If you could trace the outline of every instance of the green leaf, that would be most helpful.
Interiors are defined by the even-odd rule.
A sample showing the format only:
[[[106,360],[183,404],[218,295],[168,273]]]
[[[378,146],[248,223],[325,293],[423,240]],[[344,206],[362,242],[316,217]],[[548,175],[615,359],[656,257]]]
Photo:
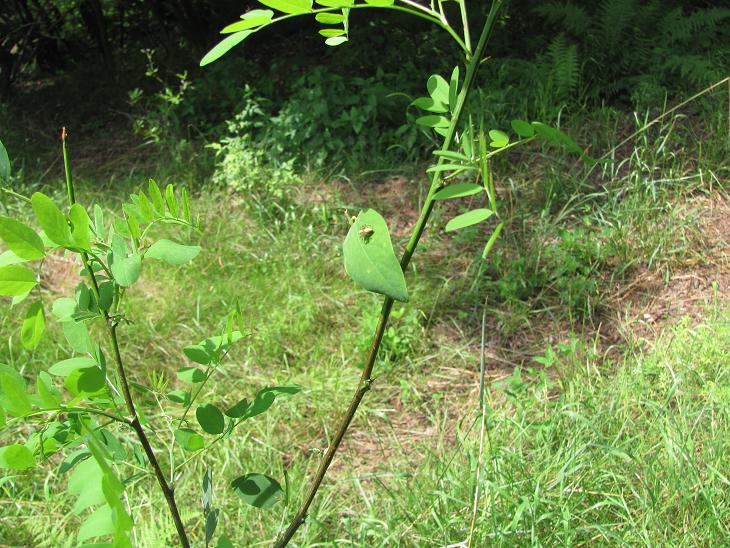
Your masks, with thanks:
[[[148,190],[152,204],[158,215],[165,215],[165,203],[162,194],[158,185],[154,179],[150,179],[148,183]]]
[[[489,218],[493,213],[493,211],[486,209],[476,209],[460,215],[450,220],[445,227],[445,231],[449,232],[467,227],[483,221]]]
[[[449,85],[442,76],[435,74],[430,77],[427,83],[427,89],[434,102],[441,103],[448,105],[449,103]]]
[[[105,502],[102,486],[103,471],[96,460],[94,458],[90,458],[78,463],[68,479],[67,488],[68,494],[73,497],[77,497],[72,510],[77,515],[87,508]]]
[[[417,124],[432,128],[448,128],[450,123],[449,119],[443,116],[433,115],[426,115],[428,116],[423,116],[416,119]]]
[[[252,404],[247,408],[244,416],[247,419],[252,418],[267,411],[273,404],[277,396],[282,395],[292,395],[301,391],[301,387],[297,385],[284,385],[286,386],[268,387],[263,389],[258,392]]]
[[[339,8],[344,8],[349,7],[354,5],[354,0],[316,0],[316,3],[321,6]]]
[[[478,169],[475,165],[453,164],[441,164],[429,167],[426,171],[428,173],[439,173],[447,171],[474,171]]]
[[[167,395],[170,400],[176,403],[184,405],[188,405],[190,401],[190,397],[191,395],[189,391],[181,390],[174,390]]]
[[[55,376],[67,377],[77,370],[80,369],[92,367],[96,367],[97,363],[93,359],[86,357],[73,357],[56,363],[48,369],[48,373]]]
[[[205,535],[206,545],[208,545],[212,539],[218,524],[218,518],[219,510],[217,509],[208,513],[205,524]]]
[[[199,344],[186,346],[183,350],[184,354],[192,361],[199,364],[204,365],[209,365],[215,356],[213,349],[208,349],[205,344]]]
[[[174,436],[179,445],[186,451],[196,451],[202,449],[205,445],[205,438],[191,429],[185,428],[176,430]]]
[[[214,435],[220,434],[224,431],[225,425],[225,420],[221,411],[215,406],[211,404],[205,404],[198,407],[196,411],[196,417],[201,427],[206,433]]]
[[[74,300],[67,297],[62,297],[53,302],[52,308],[52,313],[59,322],[71,321],[76,308],[76,304]]]
[[[443,200],[455,198],[460,198],[477,194],[485,190],[483,186],[471,183],[460,183],[456,184],[450,185],[438,191],[434,196],[434,200]]]
[[[251,34],[254,32],[251,30],[243,30],[230,35],[220,42],[206,54],[200,62],[201,67],[209,64],[215,61],[221,57],[234,47],[240,43]]]
[[[91,339],[87,326],[81,321],[77,322],[72,319],[69,321],[65,321],[62,325],[64,336],[73,351],[79,353],[92,353],[93,349],[93,342]]]
[[[51,408],[59,406],[59,398],[60,394],[53,384],[53,382],[49,374],[42,370],[36,377],[36,388],[40,402],[42,407]]]
[[[503,228],[503,223],[499,223],[495,230],[489,239],[482,254],[482,259],[485,260],[498,238]]]
[[[421,97],[414,100],[411,105],[426,111],[438,113],[445,113],[449,111],[448,105],[444,103],[434,101],[431,97]]]
[[[32,350],[36,348],[40,341],[45,330],[45,316],[42,304],[41,302],[35,302],[29,308],[21,329],[21,340],[24,347],[28,350]]]
[[[172,184],[167,184],[165,191],[165,199],[167,206],[169,212],[171,216],[175,217],[179,217],[179,205],[177,199],[175,195],[174,188]]]
[[[317,22],[324,24],[341,24],[344,20],[344,16],[340,14],[330,13],[318,13],[315,18]]]
[[[334,37],[330,37],[325,40],[325,44],[332,47],[340,45],[348,41],[348,38],[344,36],[336,36]]]
[[[394,0],[365,0],[366,4],[378,7],[386,7],[391,6],[394,4]]]
[[[248,504],[258,508],[271,508],[283,495],[283,491],[279,483],[274,479],[268,476],[256,473],[244,475],[236,479],[231,483],[231,487],[241,500]]]
[[[71,206],[69,213],[69,217],[72,224],[72,236],[74,241],[79,248],[89,251],[91,250],[91,245],[90,241],[91,233],[90,228],[91,220],[87,212],[80,204],[76,203]]]
[[[583,151],[580,147],[570,136],[558,129],[546,125],[540,122],[532,122],[532,126],[540,138],[550,143],[564,146],[571,152],[582,154]]]
[[[201,370],[197,368],[193,367],[179,369],[177,373],[178,378],[183,381],[189,383],[194,384],[199,383],[204,381],[206,377],[205,373]]]
[[[516,119],[511,121],[511,126],[517,135],[524,138],[528,138],[535,135],[535,130],[532,125],[528,122],[520,119]]]
[[[10,414],[17,417],[25,416],[32,411],[31,403],[27,392],[25,380],[16,370],[9,366],[0,363],[0,405]]]
[[[326,28],[328,29],[322,29],[318,31],[320,35],[321,35],[325,37],[338,37],[344,35],[345,33],[344,29],[338,29],[340,28],[332,29]]]
[[[268,10],[254,9],[240,16],[242,20],[229,25],[222,30],[221,33],[231,33],[254,28],[268,23],[273,19],[274,11]]]
[[[0,143],[0,182],[8,183],[11,172],[11,167],[9,157],[6,149],[1,140]]]
[[[509,144],[509,136],[505,133],[499,130],[489,130],[489,136],[491,140],[490,146],[496,148],[503,148]]]
[[[0,447],[0,468],[5,468],[15,470],[24,470],[32,468],[37,464],[31,451],[23,445],[18,444],[14,444],[9,446]]]
[[[5,266],[24,263],[26,259],[21,258],[16,255],[11,251],[8,250],[0,254],[0,267]]]
[[[111,266],[111,271],[114,278],[119,285],[123,287],[130,287],[137,281],[140,275],[141,267],[141,256],[135,253],[130,256],[117,255],[115,252]]]
[[[94,207],[94,228],[99,239],[103,241],[104,235],[104,227],[105,229],[104,220],[104,215],[103,210],[97,203]]]
[[[201,251],[201,246],[187,246],[165,239],[161,239],[152,244],[145,254],[145,258],[158,259],[173,265],[181,265],[193,260]]]
[[[225,411],[225,415],[232,418],[241,418],[245,416],[248,409],[250,405],[247,399],[244,398],[229,409]]]
[[[288,14],[304,14],[312,11],[312,0],[259,0],[260,3],[266,6]]]
[[[9,217],[0,216],[0,237],[11,251],[18,257],[30,261],[39,259],[45,257],[43,241],[36,232],[24,224]]]
[[[88,367],[75,370],[64,380],[64,386],[75,396],[89,396],[101,394],[105,391],[106,379],[104,372],[98,367]]]
[[[382,294],[403,302],[408,301],[408,293],[403,272],[395,255],[387,226],[383,217],[372,209],[368,209],[361,212],[351,227],[343,244],[344,260],[345,269],[350,278],[366,290]]]
[[[138,196],[138,200],[139,212],[143,222],[148,223],[157,218],[158,218],[158,214],[155,210],[154,206],[150,200],[144,192],[139,192]]]
[[[18,265],[11,265],[0,267],[0,296],[16,296],[26,294],[35,287],[36,283],[35,273],[26,267]]]
[[[41,193],[37,192],[31,196],[31,204],[40,225],[49,239],[56,244],[62,247],[74,247],[69,226],[65,216],[50,198]]]
[[[459,77],[460,71],[457,65],[452,72],[449,84],[449,109],[453,112],[456,107],[458,96]]]
[[[92,538],[109,535],[112,535],[116,529],[113,517],[113,510],[107,503],[95,509],[93,513],[81,524],[77,533],[77,539],[79,543]]]
[[[432,153],[435,155],[441,157],[457,162],[468,164],[472,161],[471,158],[465,155],[458,152],[446,150],[437,150]]]

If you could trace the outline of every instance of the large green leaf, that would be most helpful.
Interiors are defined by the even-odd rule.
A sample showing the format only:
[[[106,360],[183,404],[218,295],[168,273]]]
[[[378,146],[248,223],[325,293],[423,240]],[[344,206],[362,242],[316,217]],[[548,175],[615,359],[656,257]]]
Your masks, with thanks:
[[[312,0],[259,0],[260,3],[266,6],[288,14],[304,14],[312,11]]]
[[[211,49],[203,58],[200,62],[201,67],[211,63],[215,61],[221,57],[231,49],[240,43],[252,33],[252,30],[244,30],[230,35],[224,39]]]
[[[200,252],[201,248],[198,246],[186,246],[166,239],[162,239],[152,244],[145,254],[145,258],[158,259],[173,265],[182,265],[194,259]]]
[[[360,213],[351,227],[344,242],[343,248],[345,269],[348,275],[359,285],[367,290],[385,295],[399,301],[407,302],[408,298],[407,288],[403,272],[395,255],[387,226],[382,216],[372,209],[367,209]]]
[[[0,266],[0,296],[15,296],[22,295],[29,292],[36,284],[36,280],[35,273],[26,267],[18,265]]]
[[[45,330],[45,315],[41,302],[35,302],[30,307],[21,328],[21,341],[24,347],[29,350],[35,349],[39,343]]]
[[[15,444],[4,447],[0,447],[0,468],[6,468],[16,470],[23,470],[33,468],[36,463],[35,459],[31,451],[23,445]]]
[[[17,256],[26,260],[36,260],[45,257],[43,242],[36,232],[24,224],[11,218],[0,216],[0,237],[11,251]]]
[[[279,483],[274,479],[263,474],[253,473],[239,477],[231,483],[231,487],[234,491],[242,500],[248,504],[258,508],[268,508],[274,505],[283,495],[283,491]]]
[[[48,238],[54,243],[62,247],[73,247],[73,243],[70,228],[66,217],[49,197],[41,193],[37,192],[31,196],[31,204],[40,225]]]

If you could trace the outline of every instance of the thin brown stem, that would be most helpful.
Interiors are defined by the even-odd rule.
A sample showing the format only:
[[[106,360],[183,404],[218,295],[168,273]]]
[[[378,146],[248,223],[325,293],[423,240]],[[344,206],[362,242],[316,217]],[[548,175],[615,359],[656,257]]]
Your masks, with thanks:
[[[183,548],[189,548],[190,544],[175,499],[174,490],[167,481],[148,438],[141,424],[134,404],[121,355],[116,329],[118,325],[115,319],[110,316],[107,310],[102,310],[109,338],[111,342],[118,376],[129,417],[129,424],[136,434],[142,446],[159,484],[165,498]],[[75,204],[75,195],[71,175],[69,157],[67,147],[67,134],[64,127],[61,135],[68,196],[70,205]],[[97,303],[101,302],[99,287],[88,253],[82,252],[81,255],[85,270],[92,284],[92,290]]]
[[[369,391],[372,381],[372,374],[381,342],[386,329],[394,301],[391,297],[386,297],[382,307],[379,322],[374,335],[369,354],[353,397],[337,429],[335,436],[329,445],[303,502],[294,518],[288,527],[275,543],[276,548],[285,547],[305,521],[312,503],[365,394]],[[447,150],[452,146],[463,112],[466,101],[499,11],[504,0],[493,0],[490,10],[477,46],[473,54],[469,59],[464,83],[459,94],[442,150]],[[420,216],[400,261],[401,268],[405,271],[416,248],[434,207],[434,195],[441,185],[441,177],[436,172],[432,179],[430,190]],[[438,165],[444,162],[444,157],[439,157]]]

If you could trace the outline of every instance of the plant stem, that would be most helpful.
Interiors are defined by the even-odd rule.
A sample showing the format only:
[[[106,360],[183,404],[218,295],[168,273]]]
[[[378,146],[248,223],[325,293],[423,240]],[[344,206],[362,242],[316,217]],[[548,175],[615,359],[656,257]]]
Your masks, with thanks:
[[[0,187],[0,192],[1,192],[18,199],[27,203],[31,203],[31,200],[25,196],[14,191],[6,187]]]
[[[305,521],[310,507],[358,408],[364,396],[370,389],[372,381],[372,373],[382,339],[386,329],[394,301],[391,297],[386,297],[383,304],[378,325],[375,332],[369,353],[358,386],[347,410],[339,425],[335,436],[327,449],[314,479],[302,504],[290,525],[274,544],[278,548],[286,546],[298,529]],[[493,0],[490,10],[477,46],[469,61],[463,86],[458,98],[442,150],[449,150],[456,134],[467,98],[499,11],[504,0]],[[401,268],[405,271],[416,248],[433,209],[434,203],[433,197],[441,183],[441,176],[436,172],[432,179],[430,190],[420,216],[400,261]],[[438,161],[439,166],[446,160],[441,156]]]
[[[184,548],[189,548],[190,544],[176,503],[173,489],[167,481],[146,434],[140,422],[130,390],[120,351],[116,329],[118,324],[109,314],[107,310],[102,310],[114,354],[114,359],[125,402],[129,416],[128,420],[131,427],[135,432],[153,469],[166,501],[181,543]],[[73,184],[71,177],[69,157],[67,147],[67,129],[63,128],[61,135],[68,196],[70,206],[75,204],[75,196]],[[99,304],[101,301],[98,282],[92,268],[89,256],[85,251],[81,255],[85,270],[92,284],[92,291]]]

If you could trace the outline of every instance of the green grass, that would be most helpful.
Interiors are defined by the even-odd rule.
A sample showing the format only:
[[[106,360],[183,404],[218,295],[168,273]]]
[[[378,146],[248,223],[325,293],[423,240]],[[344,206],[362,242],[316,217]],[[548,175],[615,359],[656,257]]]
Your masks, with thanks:
[[[701,211],[692,204],[697,196],[715,197],[717,178],[705,178],[682,141],[662,157],[658,152],[658,141],[637,141],[625,164],[607,179],[586,178],[566,164],[549,171],[537,151],[500,182],[507,229],[486,267],[476,261],[484,236],[472,229],[448,239],[439,229],[454,211],[439,212],[408,277],[411,303],[397,310],[393,328],[387,332],[375,382],[296,542],[300,545],[352,545],[445,546],[468,538],[479,444],[477,405],[481,304],[489,299],[489,341],[497,349],[489,365],[487,444],[481,459],[480,501],[474,545],[651,545],[694,546],[726,543],[730,516],[727,500],[730,391],[726,342],[730,333],[730,310],[713,305],[699,326],[687,320],[665,331],[648,352],[629,339],[609,350],[590,327],[607,319],[610,293],[636,269],[670,271],[703,259]],[[199,486],[207,466],[214,470],[215,504],[223,510],[219,528],[240,545],[266,545],[294,512],[356,384],[380,300],[355,288],[342,271],[340,246],[348,227],[343,206],[374,205],[388,217],[417,200],[416,190],[400,203],[369,203],[368,193],[355,189],[320,203],[304,198],[295,203],[210,191],[194,198],[194,210],[202,214],[201,255],[190,266],[175,269],[148,262],[124,309],[133,321],[120,330],[123,354],[134,381],[159,386],[165,410],[175,416],[180,411],[162,395],[180,384],[173,372],[187,364],[181,348],[222,330],[225,315],[239,298],[253,325],[253,335],[240,343],[202,396],[204,401],[229,405],[267,385],[298,383],[304,391],[277,402],[271,411],[243,424],[232,438],[191,461],[177,481],[177,496],[194,541],[201,546],[203,525]],[[12,546],[76,546],[73,535],[83,517],[73,515],[64,479],[54,477],[61,458],[54,456],[36,471],[0,479],[0,544]],[[175,535],[152,477],[123,465],[137,546],[175,546]],[[21,349],[17,334],[23,309],[1,304],[0,327],[6,336],[0,359],[31,377],[71,354],[57,325],[50,321],[48,339],[32,354]],[[263,472],[283,481],[287,470],[290,501],[265,512],[241,504],[227,487],[231,480],[246,472]],[[101,187],[91,177],[77,191],[85,204],[97,200],[113,211],[128,189],[141,183],[129,177]],[[167,466],[171,430],[154,399],[147,397],[141,408],[161,432],[155,442]],[[544,369],[531,360],[557,337],[573,337],[576,343],[558,348],[552,366]],[[46,302],[74,290],[72,270],[66,282],[43,289]],[[128,433],[119,433],[128,453],[137,443]]]

